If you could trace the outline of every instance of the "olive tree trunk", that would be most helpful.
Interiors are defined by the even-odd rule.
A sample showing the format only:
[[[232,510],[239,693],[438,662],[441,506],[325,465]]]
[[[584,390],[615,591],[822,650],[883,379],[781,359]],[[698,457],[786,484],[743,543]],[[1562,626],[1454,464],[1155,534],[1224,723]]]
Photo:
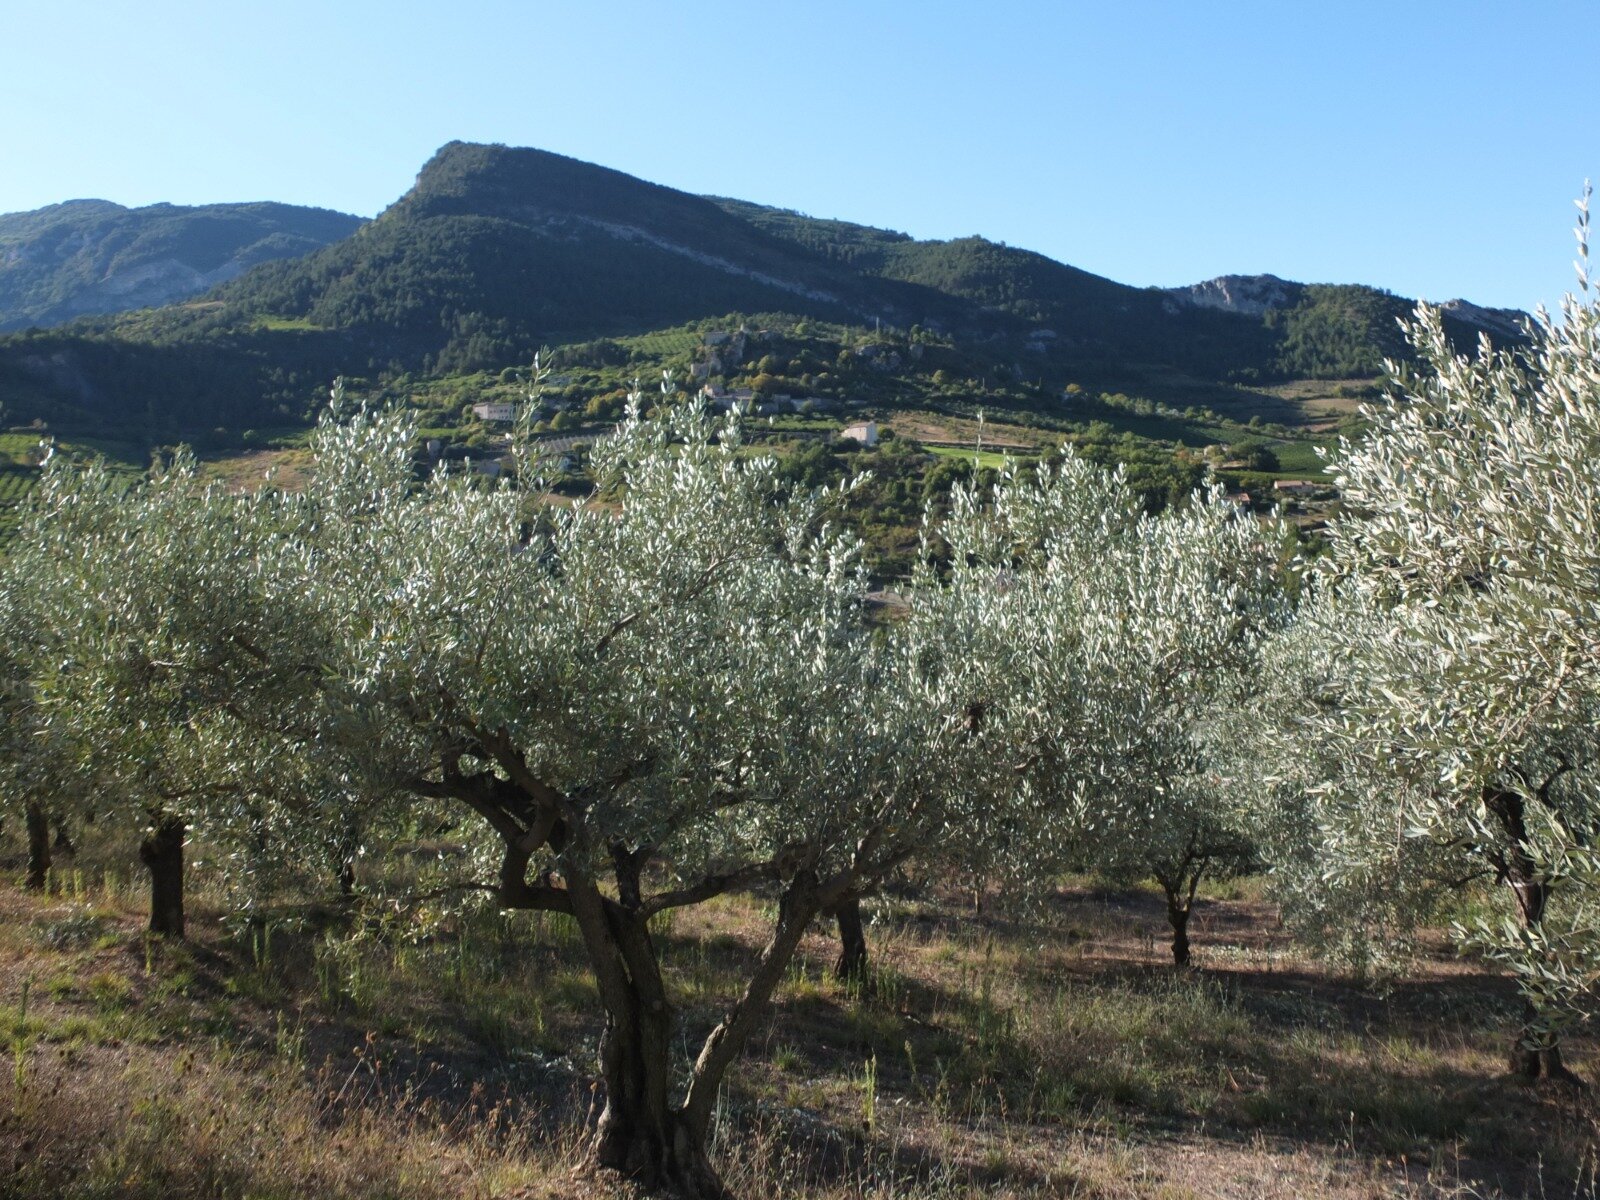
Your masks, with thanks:
[[[1484,797],[1489,811],[1495,815],[1508,842],[1499,865],[1507,885],[1511,888],[1523,927],[1534,935],[1540,933],[1551,895],[1551,884],[1541,873],[1531,851],[1526,818],[1526,798],[1516,790],[1486,789]],[[1525,999],[1523,1022],[1513,1040],[1509,1057],[1511,1075],[1532,1083],[1542,1078],[1582,1086],[1582,1080],[1564,1065],[1559,1039],[1540,1022],[1538,1009],[1531,999]]]
[[[354,825],[347,825],[340,833],[335,846],[335,852],[338,861],[337,880],[341,898],[349,900],[355,897],[358,880],[356,866],[360,848],[360,832]]]
[[[619,877],[621,900],[608,897],[575,860],[568,860],[564,891],[594,971],[606,1019],[600,1043],[600,1070],[606,1098],[589,1148],[592,1166],[620,1173],[645,1190],[670,1192],[692,1200],[727,1200],[730,1194],[708,1157],[707,1145],[721,1083],[767,1010],[808,925],[822,907],[813,880],[798,880],[787,888],[780,904],[778,923],[742,994],[704,1041],[681,1100],[673,1094],[674,1017],[660,972],[658,954],[648,927],[649,914],[637,907],[637,890]]]
[[[1167,914],[1172,933],[1171,949],[1174,965],[1181,968],[1191,965],[1190,945],[1187,928],[1192,906],[1169,891],[1167,895]]]
[[[865,936],[859,896],[850,894],[835,904],[832,911],[836,921],[840,943],[840,953],[834,968],[835,978],[843,983],[864,987],[869,981],[869,951]]]
[[[149,929],[151,933],[181,939],[184,935],[184,845],[187,829],[185,822],[178,818],[163,815],[141,842],[139,856],[149,872],[151,901]]]
[[[27,890],[44,891],[52,861],[49,820],[44,808],[36,803],[30,802],[25,805],[25,818],[28,843],[28,868],[26,882]]]
[[[1171,868],[1155,867],[1153,872],[1164,893],[1168,921],[1172,932],[1171,949],[1174,965],[1179,968],[1191,966],[1191,956],[1188,925],[1198,887],[1211,861],[1209,856],[1197,848],[1192,840],[1190,846],[1181,860]]]
[[[1541,1026],[1538,1009],[1531,1000],[1524,999],[1523,1022],[1513,1040],[1509,1058],[1509,1067],[1512,1075],[1528,1082],[1537,1082],[1540,1078],[1582,1086],[1582,1080],[1564,1065],[1559,1039]],[[1524,879],[1510,882],[1517,900],[1524,927],[1536,932],[1542,924],[1549,900],[1550,888],[1546,883]]]

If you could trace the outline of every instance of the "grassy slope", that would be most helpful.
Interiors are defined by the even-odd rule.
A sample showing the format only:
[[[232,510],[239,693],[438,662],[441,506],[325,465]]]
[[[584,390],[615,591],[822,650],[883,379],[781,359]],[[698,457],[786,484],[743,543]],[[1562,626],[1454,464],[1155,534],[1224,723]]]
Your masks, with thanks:
[[[817,1197],[1298,1197],[1591,1195],[1596,1125],[1589,1101],[1522,1090],[1500,1081],[1498,1052],[1513,1009],[1508,989],[1467,963],[1432,957],[1383,996],[1358,989],[1292,948],[1248,886],[1211,896],[1195,915],[1200,970],[1179,976],[1162,963],[1160,904],[1149,894],[1066,889],[1026,920],[990,907],[981,918],[956,894],[879,903],[871,936],[879,968],[875,998],[847,994],[826,975],[833,948],[821,925],[808,937],[771,1022],[730,1080],[717,1152],[742,1194]],[[0,1026],[17,1066],[0,1108],[1,1197],[576,1197],[611,1193],[569,1173],[593,1105],[594,992],[565,919],[482,913],[446,922],[436,937],[394,914],[349,933],[278,923],[267,938],[228,936],[202,898],[190,947],[145,946],[124,848],[88,848],[46,899],[0,887]],[[771,918],[762,900],[736,896],[660,926],[669,984],[692,1039],[732,995]],[[1595,1045],[1574,1046],[1578,1069],[1594,1072]]]

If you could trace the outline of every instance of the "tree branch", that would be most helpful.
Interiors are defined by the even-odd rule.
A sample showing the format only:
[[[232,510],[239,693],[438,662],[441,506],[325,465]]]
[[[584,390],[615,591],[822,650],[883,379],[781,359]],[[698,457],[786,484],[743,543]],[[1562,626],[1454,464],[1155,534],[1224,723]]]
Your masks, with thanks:
[[[709,876],[690,886],[656,894],[644,900],[638,911],[647,918],[667,909],[699,903],[723,894],[779,877],[779,859],[772,859],[733,871]]]
[[[683,592],[673,599],[679,603],[699,598],[715,581],[716,573],[723,568],[734,563],[752,558],[750,554],[734,554],[713,560],[702,571],[695,581]],[[594,646],[592,653],[597,658],[604,654],[614,640],[641,619],[666,607],[665,602],[636,610],[625,617],[616,620]]]

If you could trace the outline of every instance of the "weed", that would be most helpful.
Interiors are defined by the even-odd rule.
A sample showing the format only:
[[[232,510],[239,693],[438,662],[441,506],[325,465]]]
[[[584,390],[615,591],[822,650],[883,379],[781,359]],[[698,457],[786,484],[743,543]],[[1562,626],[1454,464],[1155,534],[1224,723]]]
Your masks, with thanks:
[[[128,1008],[133,1003],[133,985],[127,977],[115,971],[100,971],[87,982],[87,993],[101,1014],[114,1013]]]
[[[861,1099],[861,1114],[863,1125],[869,1138],[875,1137],[877,1132],[878,1086],[878,1069],[877,1056],[874,1054],[866,1060],[858,1082]]]
[[[27,1058],[29,1046],[28,1027],[28,1008],[29,994],[32,981],[30,976],[23,979],[18,1006],[17,1031],[13,1044],[14,1062],[14,1109],[20,1114],[23,1104],[26,1081]]]
[[[106,917],[90,912],[77,912],[65,917],[35,927],[35,937],[42,946],[54,950],[75,950],[99,944],[109,935],[114,936],[114,926]]]

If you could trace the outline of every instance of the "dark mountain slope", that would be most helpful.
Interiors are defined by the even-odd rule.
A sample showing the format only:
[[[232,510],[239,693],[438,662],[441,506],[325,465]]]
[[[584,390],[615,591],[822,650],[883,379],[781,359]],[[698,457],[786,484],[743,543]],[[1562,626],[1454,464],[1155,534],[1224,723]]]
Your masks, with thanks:
[[[908,235],[720,198],[723,208],[771,232],[869,275],[912,283],[976,302],[988,311],[1016,316],[1038,330],[1050,330],[1046,343],[1074,358],[1123,364],[1168,364],[1206,377],[1243,379],[1334,378],[1377,375],[1384,359],[1402,357],[1407,351],[1397,323],[1414,312],[1414,301],[1362,285],[1302,284],[1269,276],[1227,276],[1183,288],[1138,289],[1071,267],[1039,254],[974,237],[942,241],[917,241]],[[1517,341],[1523,314],[1454,301],[1444,305],[1447,329],[1461,346],[1471,345],[1481,330],[1502,341]]]
[[[1414,314],[1415,302],[1380,289],[1360,285],[1302,284],[1267,275],[1248,276],[1232,275],[1166,291],[1181,302],[1204,308],[1259,317],[1277,334],[1276,372],[1288,376],[1321,378],[1374,375],[1381,371],[1383,359],[1401,359],[1409,352],[1399,326]],[[1463,300],[1450,300],[1440,305],[1454,340],[1465,349],[1482,331],[1501,344],[1523,341],[1528,314],[1516,310],[1484,308]]]
[[[442,370],[494,365],[524,357],[540,344],[570,338],[637,332],[731,311],[791,311],[837,320],[955,320],[961,307],[935,290],[865,279],[726,212],[707,200],[543,151],[451,143],[425,165],[414,188],[358,235],[298,261],[258,270],[215,294],[239,318],[267,316],[362,332],[379,359]]]
[[[767,230],[872,277],[920,286],[966,301],[985,314],[1010,318],[1025,325],[1030,349],[1064,365],[1102,370],[1116,365],[1161,364],[1215,379],[1240,368],[1258,368],[1271,357],[1273,338],[1256,319],[1177,302],[1157,290],[1134,288],[1031,252],[978,237],[920,242],[904,234],[730,200],[718,200],[725,209]]]

